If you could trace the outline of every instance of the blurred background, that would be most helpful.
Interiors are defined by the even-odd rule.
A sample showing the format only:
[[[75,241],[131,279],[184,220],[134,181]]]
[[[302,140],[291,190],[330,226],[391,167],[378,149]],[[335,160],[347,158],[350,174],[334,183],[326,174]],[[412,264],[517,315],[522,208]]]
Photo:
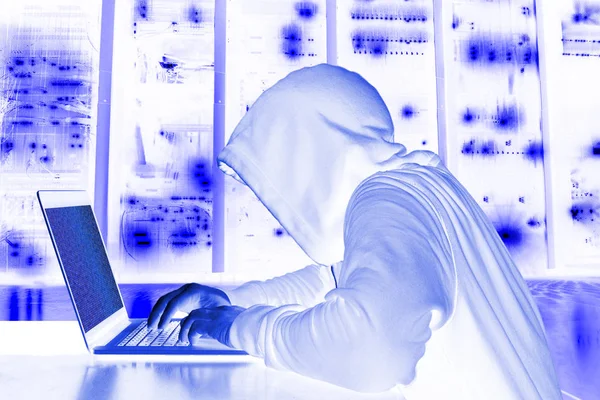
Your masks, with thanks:
[[[303,1],[279,0],[21,0],[0,3],[0,320],[69,320],[75,317],[34,192],[44,189],[87,189],[131,317],[145,317],[160,294],[191,281],[227,287],[280,275],[312,263],[249,190],[216,170],[215,158],[240,119],[262,92],[293,70],[321,63],[336,64],[360,73],[380,91],[394,119],[395,139],[410,151],[424,149],[438,153],[487,214],[518,265],[542,311],[562,384],[580,393],[598,393],[599,369],[600,211],[600,1],[558,0],[325,0]]]

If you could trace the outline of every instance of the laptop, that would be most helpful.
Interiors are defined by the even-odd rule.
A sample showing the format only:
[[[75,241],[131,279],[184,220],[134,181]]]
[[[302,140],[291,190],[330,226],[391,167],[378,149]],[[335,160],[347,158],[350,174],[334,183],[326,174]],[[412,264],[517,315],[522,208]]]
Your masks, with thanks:
[[[190,345],[178,344],[179,326],[181,319],[173,319],[165,330],[148,331],[145,319],[129,319],[121,294],[115,279],[93,210],[86,191],[60,191],[38,191],[37,195],[59,263],[88,351],[94,354],[165,354],[176,355],[204,354],[243,355],[248,353],[230,348],[209,337],[201,337]]]

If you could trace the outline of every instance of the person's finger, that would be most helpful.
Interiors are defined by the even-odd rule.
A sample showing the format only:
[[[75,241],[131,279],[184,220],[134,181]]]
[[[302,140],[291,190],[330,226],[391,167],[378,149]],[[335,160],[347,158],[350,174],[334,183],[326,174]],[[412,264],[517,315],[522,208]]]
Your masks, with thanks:
[[[179,335],[179,341],[183,343],[189,343],[192,336],[195,328],[202,327],[211,321],[209,315],[208,310],[204,309],[194,310],[194,315],[190,318],[188,320],[185,327],[183,326],[181,327]]]
[[[147,323],[148,328],[152,329],[156,328],[156,326],[160,318],[168,304],[171,299],[178,295],[186,289],[187,285],[181,287],[160,297],[156,304],[154,306],[148,318]]]
[[[171,320],[174,316],[176,312],[180,310],[181,305],[185,299],[186,294],[183,292],[178,294],[170,300],[165,308],[163,313],[158,324],[158,329],[163,329],[169,324]]]
[[[211,323],[211,321],[207,319],[201,319],[194,321],[190,330],[188,334],[188,342],[191,343],[202,336],[207,334],[207,324]]]
[[[187,341],[188,337],[188,333],[192,326],[195,320],[202,315],[200,310],[193,310],[187,317],[181,320],[180,325],[180,329],[178,341],[182,342]]]

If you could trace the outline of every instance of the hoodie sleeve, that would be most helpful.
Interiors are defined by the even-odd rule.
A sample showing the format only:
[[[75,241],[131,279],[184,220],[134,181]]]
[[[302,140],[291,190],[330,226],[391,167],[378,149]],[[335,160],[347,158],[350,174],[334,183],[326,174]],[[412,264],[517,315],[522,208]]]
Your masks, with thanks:
[[[416,364],[425,352],[425,345],[431,335],[432,317],[447,316],[451,311],[453,297],[443,283],[442,270],[447,269],[452,260],[449,244],[438,222],[426,208],[413,197],[406,194],[390,196],[359,197],[354,206],[349,206],[345,239],[346,250],[338,287],[327,294],[323,302],[307,309],[294,305],[274,306],[256,305],[241,313],[232,324],[230,338],[232,346],[264,359],[267,366],[282,370],[289,370],[316,379],[361,392],[378,392],[388,390],[398,384],[408,384],[414,379]]]
[[[276,306],[295,304],[308,308],[322,302],[326,294],[335,287],[335,279],[332,273],[332,268],[318,265],[311,265],[297,271],[262,282],[258,281],[250,281],[232,290],[224,290],[232,304],[247,308],[258,304]]]

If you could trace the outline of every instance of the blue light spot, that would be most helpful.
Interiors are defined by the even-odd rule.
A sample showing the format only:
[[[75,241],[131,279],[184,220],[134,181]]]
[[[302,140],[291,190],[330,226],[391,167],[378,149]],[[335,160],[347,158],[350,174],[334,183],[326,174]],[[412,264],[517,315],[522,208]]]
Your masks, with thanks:
[[[457,29],[460,25],[460,20],[457,16],[453,16],[452,25],[452,29]]]
[[[353,44],[354,52],[359,52],[365,49],[365,39],[363,34],[358,32],[355,32],[352,36],[352,42]]]
[[[591,155],[596,158],[600,159],[600,141],[592,145],[591,151]]]
[[[15,125],[27,126],[31,126],[33,125],[33,121],[27,120],[20,120],[18,121],[13,121],[12,124]]]
[[[539,161],[544,161],[544,150],[542,142],[532,141],[527,146],[524,150],[523,153],[527,159],[535,163]]]
[[[146,231],[134,231],[132,234],[133,242],[134,246],[144,248],[148,248],[148,247],[152,246],[152,241],[148,232]]]
[[[496,151],[496,147],[494,142],[493,141],[489,141],[482,144],[480,150],[480,154],[483,156],[494,156],[497,154]]]
[[[517,130],[519,126],[519,113],[518,109],[516,105],[512,105],[510,106],[506,106],[498,107],[498,112],[494,119],[496,129],[504,131],[511,130]]]
[[[33,309],[32,304],[32,292],[29,288],[26,293],[26,320],[31,321],[32,319],[32,314]]]
[[[204,192],[208,192],[211,190],[212,184],[210,169],[209,165],[203,161],[199,161],[192,164],[191,170],[190,172],[192,184],[198,189]]]
[[[469,124],[473,122],[475,117],[471,110],[467,108],[467,109],[463,115],[462,119],[465,124]]]
[[[284,235],[284,230],[282,228],[278,228],[273,230],[275,231],[273,232],[275,236],[280,237]]]
[[[83,86],[84,84],[85,83],[81,80],[73,79],[67,79],[63,80],[54,80],[50,81],[51,86],[68,87],[66,86],[72,87]]]
[[[569,211],[572,219],[577,222],[582,222],[595,221],[597,212],[596,209],[599,208],[597,204],[589,201],[583,201],[575,204],[571,207]]]
[[[299,17],[305,19],[310,19],[314,17],[317,13],[318,11],[318,5],[312,2],[297,2],[295,5],[295,9]]]
[[[469,47],[469,57],[470,61],[476,61],[479,59],[480,55],[480,51],[479,44],[477,43],[472,43]]]
[[[372,38],[368,40],[367,41],[369,48],[369,54],[371,54],[376,57],[378,57],[382,55],[387,52],[388,45],[388,41],[386,43],[382,37],[377,37],[379,38]]]
[[[10,239],[5,239],[5,240],[10,247],[15,248],[20,248],[20,244],[19,242],[14,240],[15,239],[9,240]]]
[[[292,60],[296,59],[302,55],[302,47],[301,43],[302,39],[302,32],[300,26],[295,24],[291,24],[282,28],[281,37],[282,35],[282,53],[288,58]]]
[[[190,6],[192,7],[189,7],[187,13],[187,17],[188,21],[197,24],[201,22],[202,22],[202,11],[198,8],[194,6]]]
[[[169,245],[174,248],[178,249],[182,249],[197,245],[198,241],[196,233],[188,227],[185,227],[180,229],[173,231],[169,237]]]
[[[135,5],[136,15],[143,19],[147,19],[148,13],[148,1],[146,0],[137,0]]]
[[[507,222],[504,222],[494,226],[500,237],[508,249],[519,247],[523,243],[524,237],[522,229],[516,224]]]
[[[572,14],[571,19],[574,24],[591,25],[600,25],[597,17],[600,12],[600,8],[598,5],[590,4],[582,4],[582,2],[576,2],[576,12]]]
[[[415,111],[413,107],[410,105],[405,105],[402,109],[402,117],[406,119],[410,119],[411,118],[415,115]]]
[[[173,69],[179,65],[177,64],[179,63],[162,61],[163,62],[159,62],[159,63],[163,69],[169,70]]]
[[[462,151],[463,154],[474,154],[475,152],[474,146],[474,142],[472,139],[471,141],[463,144]]]
[[[12,321],[17,321],[20,319],[19,316],[19,290],[16,286],[11,288],[11,293],[9,303],[9,320]]]
[[[2,139],[4,140],[0,141],[0,150],[3,155],[6,155],[10,153],[14,148],[14,142],[10,140],[6,139]]]
[[[484,67],[489,67],[503,65],[525,64],[526,65],[533,64],[538,62],[537,44],[530,41],[528,36],[523,35],[519,38],[515,38],[511,36],[502,36],[498,35],[487,37],[481,35],[477,35],[469,38],[463,45],[463,51],[465,61],[471,64],[477,64]]]
[[[536,228],[541,226],[541,222],[539,221],[534,217],[532,217],[527,221],[527,225],[533,228]]]

